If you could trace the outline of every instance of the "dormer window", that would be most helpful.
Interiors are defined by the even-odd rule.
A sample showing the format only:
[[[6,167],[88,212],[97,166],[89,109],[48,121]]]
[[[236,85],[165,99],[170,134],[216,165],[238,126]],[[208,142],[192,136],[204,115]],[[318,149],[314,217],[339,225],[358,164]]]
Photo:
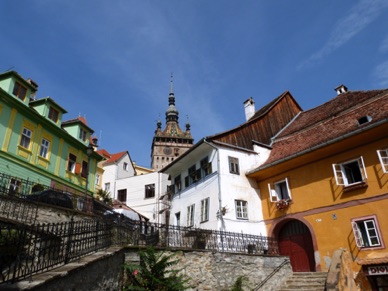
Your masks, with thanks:
[[[358,119],[359,126],[360,125],[362,125],[371,121],[372,119],[372,117],[370,116],[364,116]]]
[[[50,106],[49,111],[49,113],[48,118],[55,122],[56,123],[57,123],[59,115],[59,114],[58,110],[57,110]]]
[[[14,95],[20,99],[20,100],[24,101],[27,93],[27,88],[22,85],[18,82],[15,82],[15,85],[13,91],[13,95]]]
[[[80,139],[84,141],[88,140],[87,139],[87,133],[84,129],[80,128],[79,136],[79,140]]]

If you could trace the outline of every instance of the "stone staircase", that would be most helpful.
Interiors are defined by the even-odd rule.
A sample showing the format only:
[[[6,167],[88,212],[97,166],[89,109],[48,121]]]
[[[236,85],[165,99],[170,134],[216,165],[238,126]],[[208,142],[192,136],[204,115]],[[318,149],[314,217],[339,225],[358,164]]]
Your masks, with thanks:
[[[324,291],[325,289],[327,275],[327,272],[294,272],[287,280],[283,285],[278,291],[290,291],[294,290],[311,291]]]

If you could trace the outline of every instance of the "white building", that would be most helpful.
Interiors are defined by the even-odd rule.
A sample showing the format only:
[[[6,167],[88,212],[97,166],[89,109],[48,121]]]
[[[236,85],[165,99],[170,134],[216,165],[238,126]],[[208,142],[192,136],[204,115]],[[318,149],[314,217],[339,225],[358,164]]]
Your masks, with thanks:
[[[263,220],[260,197],[256,183],[246,177],[245,173],[263,163],[269,155],[271,139],[302,110],[288,91],[277,98],[256,112],[252,98],[244,102],[247,122],[231,130],[212,136],[204,138],[185,153],[160,171],[168,175],[172,183],[169,193],[165,198],[165,212],[170,224],[183,226],[260,235],[266,235],[266,228]]]
[[[133,163],[129,153],[125,151],[114,154],[110,154],[105,150],[101,150],[97,152],[106,159],[102,164],[103,169],[102,184],[105,191],[109,192],[112,199],[124,203],[135,211],[148,218],[150,222],[159,222],[164,223],[164,221],[160,221],[158,213],[160,204],[159,199],[166,191],[167,187],[170,183],[168,180],[168,175],[155,172],[142,167],[137,166]]]

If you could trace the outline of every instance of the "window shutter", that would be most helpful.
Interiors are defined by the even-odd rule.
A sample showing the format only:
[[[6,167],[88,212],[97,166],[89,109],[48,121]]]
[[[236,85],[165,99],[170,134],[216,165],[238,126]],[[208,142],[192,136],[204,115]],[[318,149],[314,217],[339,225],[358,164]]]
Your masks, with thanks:
[[[75,168],[75,172],[76,174],[80,174],[82,170],[81,165],[81,163],[76,163]]]
[[[356,222],[352,222],[353,233],[354,233],[356,245],[360,248],[363,247],[364,243],[363,242],[361,233]]]
[[[288,178],[285,178],[285,180],[287,188],[288,195],[290,200],[292,199],[291,195],[290,186],[289,188]]]
[[[332,165],[336,181],[337,185],[344,185],[343,173],[342,172],[341,165],[339,164],[334,164]]]
[[[388,151],[387,149],[385,150],[379,150],[377,151],[380,162],[384,173],[388,173]]]
[[[269,182],[268,185],[270,200],[272,202],[277,202],[279,199],[277,194],[275,190],[271,188],[271,184]]]
[[[367,175],[364,162],[362,156],[357,160],[359,165],[362,176],[363,181],[365,181],[367,179]]]

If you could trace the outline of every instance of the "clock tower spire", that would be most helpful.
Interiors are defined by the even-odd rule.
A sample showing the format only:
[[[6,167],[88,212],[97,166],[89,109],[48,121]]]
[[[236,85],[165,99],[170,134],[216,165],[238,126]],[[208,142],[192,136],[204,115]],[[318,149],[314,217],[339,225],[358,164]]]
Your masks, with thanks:
[[[186,131],[182,131],[179,125],[179,112],[175,106],[175,98],[173,86],[173,77],[171,73],[170,87],[170,91],[168,99],[168,107],[165,114],[166,118],[166,125],[163,131],[161,127],[162,123],[158,120],[152,144],[151,161],[151,168],[155,170],[159,170],[166,166],[186,151],[193,146],[194,139],[192,138],[190,130],[190,125],[186,123]]]

